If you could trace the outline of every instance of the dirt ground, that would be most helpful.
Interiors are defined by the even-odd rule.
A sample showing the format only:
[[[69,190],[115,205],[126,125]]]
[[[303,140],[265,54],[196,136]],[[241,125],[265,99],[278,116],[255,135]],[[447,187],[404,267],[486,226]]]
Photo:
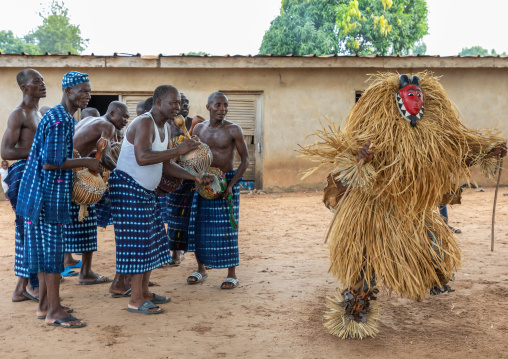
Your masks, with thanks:
[[[490,251],[491,216],[494,191],[479,192],[469,189],[465,191],[462,204],[449,209],[450,223],[463,229],[459,239],[466,262],[456,275],[456,292],[429,298],[418,304],[381,291],[378,302],[382,309],[379,335],[365,340],[340,340],[330,335],[322,324],[326,296],[335,295],[338,284],[328,273],[328,249],[323,243],[323,233],[332,215],[321,204],[321,193],[306,193],[242,195],[240,223],[240,266],[237,271],[241,286],[233,290],[220,290],[219,285],[226,275],[226,270],[210,270],[208,279],[202,284],[189,286],[184,279],[195,270],[194,256],[188,253],[181,266],[155,270],[151,278],[161,286],[155,287],[155,293],[172,297],[172,302],[163,306],[166,312],[159,315],[145,316],[126,312],[127,299],[112,299],[108,293],[108,285],[80,286],[74,276],[61,283],[63,303],[74,308],[76,316],[85,320],[88,325],[81,329],[67,329],[47,327],[35,316],[36,304],[30,301],[11,303],[11,296],[16,280],[13,274],[14,248],[14,216],[7,201],[0,203],[0,285],[1,291],[0,358],[80,357],[85,358],[349,358],[355,357],[378,358],[506,358],[508,347],[508,195],[508,189],[502,188],[498,196],[495,252]],[[115,253],[113,227],[99,231],[99,252],[95,255],[94,268],[99,274],[114,275]]]

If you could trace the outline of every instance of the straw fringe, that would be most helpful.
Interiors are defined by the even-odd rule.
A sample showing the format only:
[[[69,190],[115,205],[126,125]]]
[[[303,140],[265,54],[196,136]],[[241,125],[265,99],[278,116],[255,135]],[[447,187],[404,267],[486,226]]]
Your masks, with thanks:
[[[398,89],[398,74],[380,73],[371,77],[373,82],[348,114],[343,130],[327,119],[328,124],[316,133],[317,141],[313,144],[300,149],[301,156],[320,163],[307,172],[306,176],[325,169],[338,179],[347,182],[358,169],[355,157],[368,140],[376,145],[372,162],[364,168],[358,182],[354,183],[338,215],[331,225],[328,239],[331,253],[330,272],[346,287],[352,286],[361,275],[369,282],[375,276],[376,281],[403,296],[415,300],[422,300],[428,289],[440,283],[437,272],[448,278],[461,263],[461,253],[453,234],[435,211],[444,193],[456,191],[461,183],[469,182],[471,174],[467,162],[478,165],[486,176],[493,179],[496,169],[495,160],[487,156],[490,149],[503,140],[496,129],[472,130],[465,127],[437,78],[426,72],[418,73],[424,95],[424,115],[414,128],[399,114],[394,96]],[[432,243],[430,232],[438,240]]]
[[[351,338],[356,339],[363,339],[369,337],[375,337],[378,332],[378,325],[380,309],[375,302],[370,302],[370,310],[367,314],[367,321],[364,323],[348,319],[344,309],[340,304],[344,299],[339,291],[338,296],[333,297],[335,298],[326,297],[327,306],[330,310],[324,313],[326,321],[324,325],[329,331],[329,333],[342,339],[347,339]]]

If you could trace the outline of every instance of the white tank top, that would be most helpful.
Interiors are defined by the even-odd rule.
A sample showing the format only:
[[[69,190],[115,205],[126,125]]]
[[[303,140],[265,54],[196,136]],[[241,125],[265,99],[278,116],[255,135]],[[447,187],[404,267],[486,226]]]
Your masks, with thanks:
[[[150,165],[140,166],[137,162],[134,151],[134,145],[127,140],[127,135],[129,128],[127,128],[117,163],[117,169],[129,174],[138,184],[148,190],[154,191],[161,181],[163,164],[159,163]],[[164,141],[161,141],[158,129],[154,120],[154,132],[155,138],[152,144],[152,151],[162,151],[167,149],[171,132],[169,124],[166,122],[164,126],[165,130],[165,136]],[[128,127],[130,127],[139,117],[135,118]],[[147,112],[148,115],[153,119],[151,113]]]

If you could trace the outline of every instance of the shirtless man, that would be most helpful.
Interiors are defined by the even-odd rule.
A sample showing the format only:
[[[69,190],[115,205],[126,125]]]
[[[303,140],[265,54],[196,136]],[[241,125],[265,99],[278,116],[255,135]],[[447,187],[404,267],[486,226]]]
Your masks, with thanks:
[[[1,145],[1,157],[6,160],[18,160],[9,169],[10,175],[6,178],[9,189],[5,195],[9,198],[14,211],[16,207],[19,185],[32,144],[36,130],[42,116],[39,110],[39,99],[46,97],[46,87],[42,75],[34,69],[24,69],[17,74],[17,82],[23,94],[22,102],[13,110],[8,119],[7,128],[4,134]],[[38,301],[38,284],[37,275],[30,276],[28,269],[23,264],[24,253],[23,249],[24,245],[24,218],[16,215],[15,226],[15,275],[19,278],[12,296],[12,301],[17,302],[32,299]],[[30,277],[30,285],[28,285]]]
[[[189,226],[189,252],[195,252],[199,270],[190,275],[186,281],[190,284],[195,284],[207,279],[206,266],[213,268],[228,268],[228,275],[221,285],[221,289],[232,289],[238,287],[238,282],[235,270],[239,263],[238,236],[238,230],[231,227],[229,220],[229,211],[223,211],[222,207],[229,208],[227,200],[230,195],[234,208],[234,216],[238,222],[239,204],[240,180],[249,165],[249,159],[247,147],[241,127],[236,124],[225,119],[228,109],[228,100],[225,94],[217,92],[210,95],[206,107],[210,114],[210,121],[200,123],[195,126],[193,134],[210,147],[213,155],[212,167],[217,167],[226,175],[227,187],[222,195],[222,199],[208,200],[204,198],[196,191],[194,195]],[[240,154],[241,163],[235,172],[234,168],[235,150]],[[212,212],[221,214],[214,217],[206,214]]]
[[[188,243],[188,229],[190,217],[190,213],[195,187],[194,181],[184,180],[180,188],[172,192],[168,193],[166,197],[160,197],[160,200],[163,213],[163,220],[167,225],[167,233],[170,240],[170,246],[172,253],[172,259],[170,266],[175,267],[180,265],[185,251],[187,251]],[[189,131],[192,125],[193,119],[189,115],[190,102],[188,98],[184,93],[180,93],[181,99],[181,105],[179,115],[184,117],[187,130]],[[171,135],[173,140],[184,134],[182,130],[174,124],[174,121],[170,121]],[[172,146],[176,146],[175,139]]]
[[[116,163],[109,155],[110,147],[109,143],[116,142],[117,137],[116,131],[121,129],[127,124],[129,116],[129,111],[127,107],[124,103],[118,101],[114,101],[108,106],[107,113],[101,117],[88,117],[82,120],[76,125],[73,143],[75,148],[82,157],[91,157],[93,152],[97,150],[97,142],[100,138],[104,138],[108,140],[108,145],[102,154],[101,161],[102,166],[109,170],[116,168]],[[78,282],[84,285],[99,284],[111,282],[109,278],[99,275],[91,270],[93,253],[97,250],[97,218],[95,209],[95,205],[88,206],[89,215],[79,222],[78,218],[80,205],[71,204],[71,211],[72,223],[66,226],[64,232],[66,239],[66,253],[82,253],[82,262]]]
[[[137,104],[136,109],[136,116],[140,116],[141,114],[145,113],[144,109],[144,105],[145,101],[141,101]]]
[[[100,117],[100,113],[96,108],[92,107],[87,107],[81,111],[81,118],[82,120],[88,117]]]
[[[190,102],[188,98],[184,93],[180,93],[181,99],[181,105],[179,115],[183,116],[184,117],[187,130],[189,131],[191,127],[193,118],[188,116],[190,107]],[[175,125],[173,121],[170,121],[171,135],[172,138],[177,137],[183,134],[182,130],[177,126]]]

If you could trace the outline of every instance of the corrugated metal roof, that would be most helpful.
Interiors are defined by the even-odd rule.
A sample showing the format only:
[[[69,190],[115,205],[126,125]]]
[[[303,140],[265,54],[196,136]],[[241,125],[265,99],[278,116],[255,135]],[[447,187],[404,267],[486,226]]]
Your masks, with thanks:
[[[166,55],[162,54],[156,55],[143,55],[139,53],[135,54],[121,53],[116,52],[111,55],[96,55],[93,53],[89,55],[79,55],[69,52],[66,54],[51,54],[47,52],[43,55],[31,55],[24,52],[20,53],[5,53],[0,51],[0,56],[7,56],[11,55],[18,56],[20,55],[25,56],[34,56],[38,57],[43,56],[69,56],[92,57],[139,57],[147,59],[154,59],[164,57],[192,57],[227,58],[233,57],[240,58],[263,57],[276,57],[281,58],[285,57],[308,58],[312,57],[317,58],[346,57],[371,58],[412,58],[416,57],[439,58],[439,57],[446,58],[508,58],[508,56],[494,55],[489,55],[485,56],[475,55],[462,56],[458,55],[449,56],[431,55],[421,55],[417,54],[405,55],[393,55],[381,56],[376,54],[363,56],[354,55],[342,55],[332,54],[319,56],[312,54],[298,56],[293,54],[279,55],[266,54],[266,55],[259,54],[253,55],[249,54],[245,55],[236,54],[236,55],[227,54],[223,55],[210,55],[206,54],[202,55],[186,54],[182,53],[177,55]]]

